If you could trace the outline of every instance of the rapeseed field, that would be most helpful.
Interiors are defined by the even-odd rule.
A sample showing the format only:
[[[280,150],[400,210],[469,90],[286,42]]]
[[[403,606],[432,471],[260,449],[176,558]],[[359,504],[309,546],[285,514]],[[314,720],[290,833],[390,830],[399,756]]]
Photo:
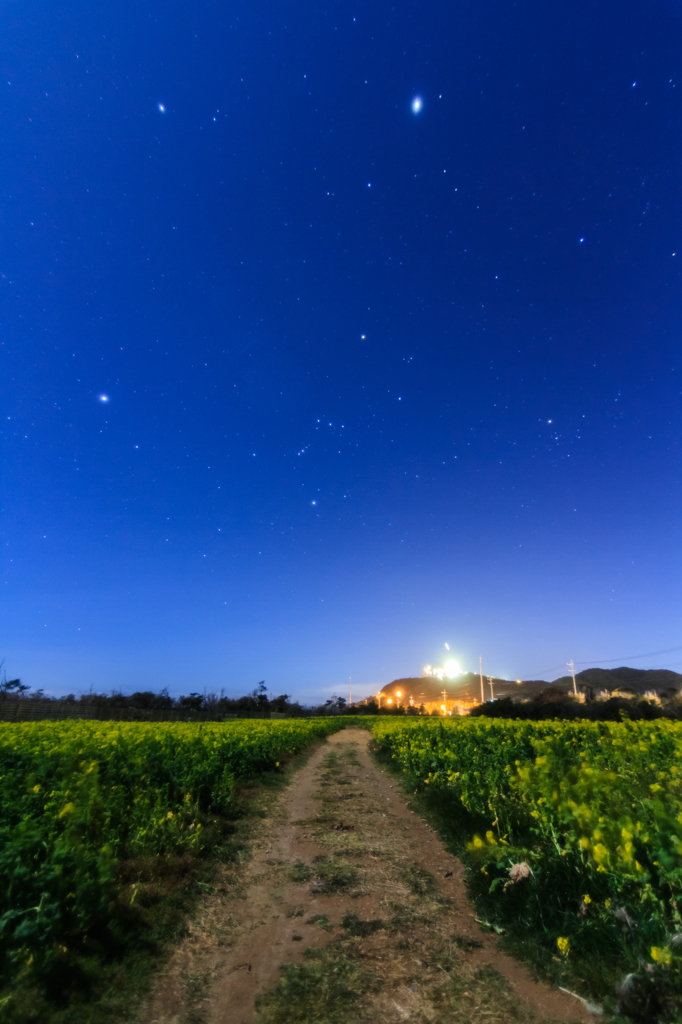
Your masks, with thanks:
[[[138,861],[189,854],[200,855],[211,832],[211,819],[230,815],[238,783],[278,767],[279,761],[341,727],[338,719],[267,721],[249,720],[215,724],[64,722],[0,724],[0,1010],[11,1011],[12,993],[19,989],[42,989],[58,1003],[66,987],[87,988],[87,964],[117,955],[128,941],[113,897],[117,864],[122,860]]]
[[[682,1008],[682,724],[666,720],[651,722],[521,721],[477,718],[444,720],[375,718],[371,726],[377,743],[428,800],[470,866],[471,887],[492,928],[505,933],[516,951],[544,966],[554,978],[573,976],[610,1001],[636,1020],[673,1019]]]

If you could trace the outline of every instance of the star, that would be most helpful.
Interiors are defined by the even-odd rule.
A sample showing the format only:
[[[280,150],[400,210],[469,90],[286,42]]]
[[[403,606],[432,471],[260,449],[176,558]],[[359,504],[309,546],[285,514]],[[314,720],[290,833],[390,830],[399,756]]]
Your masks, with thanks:
[[[109,398],[110,397],[105,394],[101,394],[98,396],[98,400],[103,403],[105,403],[109,402]]]
[[[165,106],[161,103],[158,104],[158,109],[161,113],[165,113]]]
[[[412,100],[411,107],[414,114],[417,114],[421,112],[423,106],[423,102],[421,97],[417,96]]]

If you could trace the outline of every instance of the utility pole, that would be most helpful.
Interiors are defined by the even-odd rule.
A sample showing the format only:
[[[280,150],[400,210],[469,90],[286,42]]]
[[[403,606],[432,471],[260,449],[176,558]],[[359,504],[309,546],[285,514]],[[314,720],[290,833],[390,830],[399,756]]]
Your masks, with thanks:
[[[353,677],[349,676],[349,707],[351,706],[352,702],[352,678]]]
[[[494,700],[493,684],[493,680],[492,677],[488,676],[487,678],[490,686],[491,694],[491,700]]]
[[[571,671],[573,683],[573,688],[574,696],[577,696],[577,692],[575,676],[574,664],[572,660],[567,664]]]
[[[380,692],[377,695],[379,710],[381,707],[381,699],[383,696],[383,695],[380,690]]]
[[[443,708],[445,713],[447,714],[447,708],[446,691],[444,688],[442,692],[443,702]]]
[[[481,704],[485,703],[484,690],[483,678],[482,673],[482,659],[479,655],[479,671],[480,675],[481,695]]]

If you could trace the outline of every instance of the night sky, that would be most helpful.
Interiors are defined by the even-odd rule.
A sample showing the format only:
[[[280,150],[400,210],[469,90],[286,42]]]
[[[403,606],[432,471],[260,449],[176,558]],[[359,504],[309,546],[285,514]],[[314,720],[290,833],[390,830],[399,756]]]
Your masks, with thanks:
[[[681,667],[680,329],[682,246],[682,8],[673,2],[418,2],[277,0],[181,3],[1,2],[0,7],[0,339],[2,343],[2,625],[0,651],[8,675],[57,695],[94,688],[249,691],[258,682],[307,702],[352,687],[358,696],[449,656],[498,676],[554,679],[566,664]]]

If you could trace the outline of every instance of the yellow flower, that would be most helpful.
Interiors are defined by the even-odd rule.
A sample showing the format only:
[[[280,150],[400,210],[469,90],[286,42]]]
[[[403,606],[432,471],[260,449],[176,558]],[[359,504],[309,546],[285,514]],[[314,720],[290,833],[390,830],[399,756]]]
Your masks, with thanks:
[[[568,938],[562,937],[557,937],[557,944],[559,951],[562,956],[567,956],[569,952],[570,948],[570,942]]]
[[[62,809],[59,814],[59,818],[61,818],[65,815],[72,812],[74,809],[74,803],[70,802],[65,805]]]
[[[602,843],[597,843],[593,850],[593,855],[595,860],[597,861],[598,865],[602,865],[602,862],[609,860],[609,853],[606,847]]]
[[[586,894],[583,898],[583,902],[585,905],[589,905],[592,901],[591,897],[590,896]]]
[[[172,819],[174,815],[173,816],[173,812],[169,811],[167,814],[167,819]]]
[[[651,957],[655,962],[667,965],[671,963],[672,958],[672,954],[670,949],[663,947],[654,947],[651,948]]]

